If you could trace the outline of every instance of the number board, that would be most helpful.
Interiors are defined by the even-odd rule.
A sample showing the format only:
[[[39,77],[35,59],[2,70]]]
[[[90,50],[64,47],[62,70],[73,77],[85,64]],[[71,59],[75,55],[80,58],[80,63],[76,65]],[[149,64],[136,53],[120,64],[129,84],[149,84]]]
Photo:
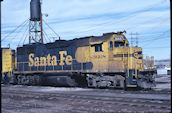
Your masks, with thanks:
[[[114,40],[117,41],[123,41],[123,38],[121,37],[115,37]]]

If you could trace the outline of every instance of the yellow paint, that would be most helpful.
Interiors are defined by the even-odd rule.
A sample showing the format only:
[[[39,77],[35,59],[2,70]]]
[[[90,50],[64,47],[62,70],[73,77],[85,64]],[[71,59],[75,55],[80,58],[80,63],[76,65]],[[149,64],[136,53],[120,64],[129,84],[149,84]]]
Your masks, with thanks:
[[[88,46],[84,46],[86,47],[78,47],[76,53],[75,52],[75,57],[77,61],[78,62],[82,63],[89,62],[90,62],[90,47]]]
[[[142,63],[142,59],[138,59],[138,57],[142,57],[142,55],[138,55],[137,53],[138,51],[142,51],[142,49],[138,47],[128,47],[126,46],[130,44],[129,43],[127,39],[125,39],[123,35],[113,34],[109,36],[109,39],[102,41],[102,40],[95,42],[91,42],[92,39],[90,37],[90,46],[81,47],[77,48],[76,54],[75,55],[77,62],[83,63],[88,62],[92,62],[93,66],[93,67],[92,71],[95,72],[99,71],[106,72],[124,72],[126,68],[129,76],[129,69],[135,69],[137,66],[137,69],[142,70],[143,70]],[[102,51],[100,52],[95,52],[95,44],[102,44]],[[117,42],[124,42],[124,47],[119,46],[118,48],[114,47],[114,43]],[[110,47],[110,42],[113,42],[113,47],[111,50]],[[118,55],[119,54],[123,55],[120,57],[114,57],[114,55]],[[127,56],[127,57],[125,56],[126,54]],[[132,55],[134,56],[129,56]]]
[[[64,61],[65,59],[64,55],[67,55],[67,51],[61,51],[59,52],[60,56],[60,61],[59,65],[63,66],[64,65]]]
[[[137,78],[137,63],[136,61],[135,72],[135,78]]]
[[[95,47],[93,44],[90,48],[90,60],[93,64],[93,69],[91,69],[95,72],[104,72],[105,69],[108,69],[108,43],[107,42],[103,42],[102,45],[102,51],[98,52],[95,52]]]
[[[50,54],[47,55],[47,57],[39,57],[41,58],[37,57],[33,57],[36,56],[32,53],[30,54],[29,55],[29,65],[30,67],[35,66],[56,66],[57,64],[57,57],[55,56],[50,56]],[[66,64],[65,63],[68,65],[72,65],[72,59],[73,61],[72,56],[68,55],[67,56],[67,51],[59,51],[60,57],[60,61],[59,59],[60,63],[58,64],[62,66]]]
[[[127,64],[128,62],[127,69],[127,74],[129,78],[129,47],[128,50],[127,55],[128,53],[127,60]]]
[[[4,74],[3,73],[9,73],[11,77],[12,75],[13,69],[16,69],[15,62],[16,62],[15,55],[15,51],[11,49],[6,49],[2,48],[1,51],[2,49],[1,53],[2,52],[2,74],[3,76],[1,77],[4,77]]]
[[[47,62],[48,66],[49,66],[53,65],[51,63],[51,57],[49,53],[47,57]],[[46,57],[42,57],[44,58],[43,63],[44,61],[43,65],[39,65],[41,66],[45,66],[46,64]],[[42,62],[41,58],[40,61]]]
[[[127,87],[137,87],[137,85],[127,85]]]
[[[34,54],[29,54],[29,65],[31,68],[34,64],[34,61],[32,57],[34,57]]]
[[[66,63],[67,65],[71,65],[72,63],[72,56],[69,56],[69,54],[66,58]]]

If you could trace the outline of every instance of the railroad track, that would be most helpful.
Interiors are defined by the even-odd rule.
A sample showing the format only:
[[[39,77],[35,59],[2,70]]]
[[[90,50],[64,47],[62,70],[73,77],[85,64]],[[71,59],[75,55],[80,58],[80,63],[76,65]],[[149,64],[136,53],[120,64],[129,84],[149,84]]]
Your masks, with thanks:
[[[153,99],[129,98],[121,98],[117,97],[101,96],[77,94],[56,93],[45,93],[39,92],[23,91],[17,92],[19,91],[11,90],[7,90],[2,92],[2,97],[5,98],[9,98],[30,99],[41,100],[56,101],[60,99],[69,101],[74,102],[86,103],[95,104],[95,105],[100,103],[104,105],[119,106],[126,106],[138,108],[145,108],[150,109],[148,108],[159,110],[165,110],[170,111],[171,109],[170,104],[171,106],[171,101],[169,100],[157,99]]]

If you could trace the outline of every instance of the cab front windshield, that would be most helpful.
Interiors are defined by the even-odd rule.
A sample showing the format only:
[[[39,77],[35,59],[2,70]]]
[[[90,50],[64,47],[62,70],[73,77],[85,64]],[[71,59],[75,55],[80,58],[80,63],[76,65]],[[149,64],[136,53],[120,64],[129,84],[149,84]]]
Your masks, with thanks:
[[[113,50],[113,48],[120,48],[129,47],[129,44],[125,42],[127,41],[121,37],[116,37],[115,36],[114,41],[110,41],[109,44],[110,51],[111,50]]]
[[[124,42],[119,42],[118,41],[114,42],[115,49],[116,48],[124,48]]]
[[[121,37],[115,37],[114,40],[114,47],[117,48],[124,48],[125,44],[125,40]]]

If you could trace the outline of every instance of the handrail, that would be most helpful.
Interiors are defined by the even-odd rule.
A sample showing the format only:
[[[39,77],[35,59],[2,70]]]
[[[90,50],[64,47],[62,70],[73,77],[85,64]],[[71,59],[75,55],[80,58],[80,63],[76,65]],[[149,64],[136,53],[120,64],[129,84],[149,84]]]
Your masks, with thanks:
[[[29,62],[17,62],[17,71],[23,72],[26,71],[39,71],[37,72],[41,71],[45,71],[43,72],[49,71],[47,68],[47,66],[48,65],[42,66],[32,66],[34,67],[29,66]],[[73,61],[77,61],[75,59],[73,60],[71,65],[57,65],[53,66],[55,65],[49,66],[48,67],[52,67],[53,68],[49,70],[54,71],[58,71],[56,70],[60,71],[58,70],[62,71],[73,70],[75,65],[79,65],[77,70],[79,70],[83,71],[84,69],[84,63],[76,63]],[[60,66],[61,69],[55,69],[55,67],[58,67],[56,66]],[[69,68],[70,69],[65,69],[64,70],[65,66]],[[56,60],[59,61],[61,60]],[[21,68],[22,66],[22,70]],[[40,64],[40,61],[39,62]],[[32,69],[33,68],[35,69]],[[41,69],[42,68],[44,69]]]

